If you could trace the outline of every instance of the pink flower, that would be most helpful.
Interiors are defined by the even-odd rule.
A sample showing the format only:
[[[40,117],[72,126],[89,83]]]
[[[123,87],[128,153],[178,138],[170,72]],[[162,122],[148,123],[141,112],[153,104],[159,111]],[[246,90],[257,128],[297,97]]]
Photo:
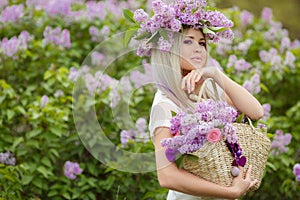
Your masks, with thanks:
[[[219,141],[221,138],[221,133],[220,129],[216,128],[214,128],[210,130],[206,136],[206,139],[210,142],[214,143]]]

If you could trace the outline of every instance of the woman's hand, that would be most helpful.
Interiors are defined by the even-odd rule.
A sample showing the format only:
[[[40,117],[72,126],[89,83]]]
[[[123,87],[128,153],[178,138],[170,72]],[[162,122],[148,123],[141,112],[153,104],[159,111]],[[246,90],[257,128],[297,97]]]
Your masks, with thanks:
[[[193,70],[183,77],[181,85],[181,88],[189,93],[193,92],[197,86],[201,85],[205,79],[210,78],[214,78],[216,73],[218,69],[215,67],[205,67],[201,69],[197,69]]]
[[[235,191],[237,195],[237,199],[240,196],[245,195],[249,189],[255,185],[258,181],[259,180],[252,180],[251,177],[251,171],[252,167],[250,165],[247,171],[244,179],[243,174],[244,173],[242,173],[244,169],[241,167],[239,167],[240,172],[238,176],[233,179],[232,186],[231,186],[234,191]]]

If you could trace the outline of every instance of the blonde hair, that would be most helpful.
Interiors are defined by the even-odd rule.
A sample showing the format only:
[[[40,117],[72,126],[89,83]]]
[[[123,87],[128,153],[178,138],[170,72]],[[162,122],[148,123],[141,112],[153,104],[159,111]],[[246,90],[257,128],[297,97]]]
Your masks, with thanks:
[[[184,33],[174,33],[174,41],[171,50],[168,52],[163,52],[158,49],[154,47],[152,50],[151,59],[151,64],[153,77],[154,81],[158,88],[164,92],[167,96],[170,99],[178,106],[183,110],[195,107],[195,102],[189,99],[187,94],[181,87],[182,74],[181,69],[180,63],[181,59],[180,57],[181,53],[181,46],[184,37]],[[213,96],[205,85],[205,93],[209,96]],[[209,55],[207,52],[207,61]]]

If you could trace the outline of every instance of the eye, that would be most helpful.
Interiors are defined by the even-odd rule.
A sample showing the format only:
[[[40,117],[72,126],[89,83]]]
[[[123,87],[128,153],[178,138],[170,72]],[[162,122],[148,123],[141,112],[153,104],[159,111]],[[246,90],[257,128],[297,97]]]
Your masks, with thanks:
[[[192,40],[188,39],[185,39],[184,42],[184,44],[192,44]]]
[[[201,46],[204,46],[205,48],[206,44],[205,42],[199,42],[200,47]]]

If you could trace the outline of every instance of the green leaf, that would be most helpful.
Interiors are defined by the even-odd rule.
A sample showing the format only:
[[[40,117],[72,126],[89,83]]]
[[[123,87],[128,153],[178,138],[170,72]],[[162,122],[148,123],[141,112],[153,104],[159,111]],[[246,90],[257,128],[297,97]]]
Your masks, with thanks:
[[[127,9],[123,9],[123,14],[126,19],[133,23],[137,23],[136,22],[133,17],[134,17],[134,16],[133,12]]]
[[[161,37],[162,36],[165,40],[169,40],[169,38],[168,33],[166,29],[159,29],[159,31],[158,31]]]
[[[31,175],[24,175],[22,178],[21,183],[22,181],[22,185],[27,185],[33,180],[33,176]]]
[[[152,43],[157,43],[160,37],[159,31],[156,32],[151,36],[147,42],[147,44]]]
[[[13,110],[7,110],[7,119],[10,120],[14,117],[15,113]]]
[[[244,112],[243,114],[242,112],[237,118],[236,122],[239,123],[241,123],[245,116]]]
[[[24,138],[22,137],[18,137],[18,139],[17,137],[13,143],[12,148],[15,149],[20,143],[24,141]]]
[[[126,31],[124,38],[124,45],[127,46],[128,46],[129,43],[133,36],[137,31],[137,29],[134,29]]]
[[[146,38],[149,38],[151,35],[151,33],[147,32],[143,32],[145,33],[142,33],[138,35],[135,37],[133,38],[136,40],[142,40]]]
[[[42,132],[42,129],[40,128],[36,129],[34,129],[31,131],[26,133],[26,138],[29,139],[34,137],[38,135]]]
[[[206,34],[211,34],[215,35],[215,32],[206,27],[206,28],[203,29],[203,33]]]
[[[59,137],[61,137],[63,133],[63,132],[60,128],[56,127],[53,127],[49,128],[50,132],[54,134]]]
[[[52,165],[50,160],[48,159],[50,158],[44,157],[41,162],[47,167],[51,167]]]
[[[184,156],[181,154],[177,154],[175,162],[178,167],[178,168],[182,168],[184,161]]]
[[[221,32],[227,30],[227,28],[223,27],[216,27],[210,26],[209,29],[216,32]]]

